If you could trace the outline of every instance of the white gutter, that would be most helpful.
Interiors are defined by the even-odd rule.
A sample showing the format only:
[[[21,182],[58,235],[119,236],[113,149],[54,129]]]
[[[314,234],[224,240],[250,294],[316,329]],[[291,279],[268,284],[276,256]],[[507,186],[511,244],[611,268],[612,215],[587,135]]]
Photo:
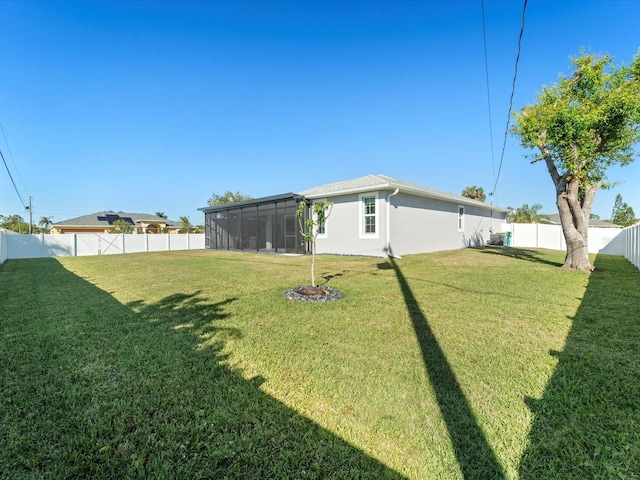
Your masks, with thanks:
[[[396,188],[395,191],[387,196],[386,209],[386,247],[387,255],[390,257],[401,259],[402,257],[392,253],[390,241],[391,228],[390,223],[390,199],[394,196],[399,193],[399,188]]]

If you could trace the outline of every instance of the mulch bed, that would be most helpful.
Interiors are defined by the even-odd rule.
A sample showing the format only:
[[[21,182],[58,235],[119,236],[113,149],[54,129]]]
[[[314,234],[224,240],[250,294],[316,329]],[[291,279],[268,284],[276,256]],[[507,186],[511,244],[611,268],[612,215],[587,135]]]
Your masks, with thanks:
[[[284,297],[292,301],[309,302],[329,302],[338,300],[344,298],[344,294],[338,290],[331,287],[305,285],[307,286],[298,286],[290,289],[284,293]]]

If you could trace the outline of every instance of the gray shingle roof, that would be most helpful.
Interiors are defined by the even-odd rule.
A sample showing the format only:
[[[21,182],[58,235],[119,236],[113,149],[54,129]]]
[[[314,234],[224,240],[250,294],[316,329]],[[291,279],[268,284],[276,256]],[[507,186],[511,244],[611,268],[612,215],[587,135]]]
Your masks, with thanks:
[[[141,222],[148,222],[163,223],[169,226],[180,225],[180,223],[169,219],[165,219],[154,214],[140,213],[114,212],[97,212],[92,214],[86,215],[63,221],[54,223],[52,226],[62,225],[65,226],[103,226],[107,227],[113,225],[113,222],[118,219],[131,219],[135,224]]]
[[[298,192],[299,194],[311,199],[316,198],[328,197],[352,193],[358,193],[377,190],[386,190],[393,191],[397,189],[402,192],[425,197],[439,199],[459,203],[465,205],[473,205],[485,208],[490,208],[496,211],[501,211],[506,212],[509,210],[499,207],[458,195],[445,192],[429,188],[423,186],[384,175],[379,174],[377,175],[368,175],[354,179],[324,185]]]
[[[590,219],[589,222],[589,226],[593,227],[610,228],[624,228],[621,226],[613,223],[607,220],[598,220]],[[542,216],[540,223],[544,223],[556,225],[561,225],[560,216],[559,214],[547,214]]]

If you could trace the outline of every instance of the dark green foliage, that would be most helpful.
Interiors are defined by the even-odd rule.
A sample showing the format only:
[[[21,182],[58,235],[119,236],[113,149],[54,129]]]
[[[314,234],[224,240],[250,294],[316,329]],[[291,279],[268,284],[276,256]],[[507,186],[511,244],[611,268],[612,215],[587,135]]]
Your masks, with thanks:
[[[632,207],[630,207],[627,203],[622,201],[622,196],[619,194],[617,194],[615,200],[614,206],[612,212],[611,222],[617,225],[620,225],[626,227],[635,224],[636,222],[635,214]]]
[[[218,195],[213,193],[211,198],[207,202],[209,206],[213,206],[242,201],[254,198],[250,195],[243,194],[238,191],[234,192],[227,190],[222,195]]]

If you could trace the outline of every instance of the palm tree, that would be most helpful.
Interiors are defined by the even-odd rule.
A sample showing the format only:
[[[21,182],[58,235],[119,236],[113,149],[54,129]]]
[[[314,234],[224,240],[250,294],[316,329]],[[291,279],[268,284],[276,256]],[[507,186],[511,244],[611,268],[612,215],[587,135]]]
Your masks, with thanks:
[[[194,229],[193,225],[190,222],[189,217],[185,216],[181,216],[180,219],[181,224],[181,228],[179,229],[178,233],[192,233]]]
[[[476,187],[474,184],[473,186],[467,187],[463,190],[461,195],[465,197],[469,198],[483,202],[486,200],[486,195],[482,187]]]
[[[112,228],[110,229],[110,233],[133,233],[134,225],[124,219],[120,218],[120,219],[114,221]]]
[[[160,211],[159,211],[154,214],[157,214],[155,215],[164,219],[166,219],[168,218],[166,214],[164,212]]]
[[[40,217],[38,224],[42,227],[46,234],[49,232],[49,229],[53,222],[52,221],[52,217],[48,217],[42,216],[44,217]]]

